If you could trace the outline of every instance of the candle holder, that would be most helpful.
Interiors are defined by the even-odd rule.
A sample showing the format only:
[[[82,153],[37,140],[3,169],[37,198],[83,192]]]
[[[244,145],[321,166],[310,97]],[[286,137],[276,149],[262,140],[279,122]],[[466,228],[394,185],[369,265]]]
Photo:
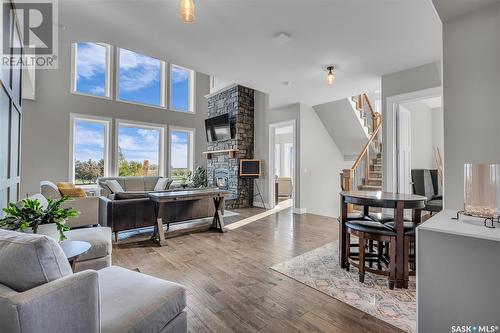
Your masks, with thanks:
[[[456,218],[458,221],[459,215],[463,215],[484,218],[484,225],[488,228],[495,228],[495,223],[500,223],[500,218],[498,213],[499,201],[500,168],[499,164],[464,164],[464,209],[457,212]]]

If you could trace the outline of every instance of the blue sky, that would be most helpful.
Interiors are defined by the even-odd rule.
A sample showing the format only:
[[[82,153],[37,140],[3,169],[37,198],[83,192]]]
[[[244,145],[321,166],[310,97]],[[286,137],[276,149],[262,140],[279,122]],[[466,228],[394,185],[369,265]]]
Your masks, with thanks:
[[[76,121],[75,136],[75,160],[85,161],[90,159],[96,161],[104,158],[104,141],[105,125],[103,124],[87,122],[78,120]]]
[[[118,144],[125,159],[131,161],[136,161],[142,163],[147,159],[152,164],[158,164],[159,148],[159,134],[160,136],[159,130],[139,128],[124,126],[120,126],[118,134]]]
[[[161,62],[160,60],[125,49],[120,49],[120,57],[119,62],[120,66],[118,78],[119,88],[118,96],[120,100],[135,102],[159,106],[161,102]],[[76,79],[76,90],[83,93],[100,96],[105,96],[105,73],[106,47],[95,43],[77,43],[77,50]],[[179,110],[189,111],[189,79],[190,71],[174,65],[173,64],[171,76],[171,104],[174,109]]]
[[[172,168],[188,168],[188,156],[189,140],[189,136],[188,132],[182,131],[171,131],[171,164]]]

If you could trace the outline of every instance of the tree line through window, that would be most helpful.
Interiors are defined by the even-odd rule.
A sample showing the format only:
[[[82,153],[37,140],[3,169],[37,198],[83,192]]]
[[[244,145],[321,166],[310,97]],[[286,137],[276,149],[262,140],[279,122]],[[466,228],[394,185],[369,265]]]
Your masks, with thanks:
[[[95,119],[77,116],[72,118],[73,138],[72,169],[74,183],[78,185],[89,185],[96,184],[98,178],[111,175],[126,176],[162,176],[166,174],[165,159],[163,152],[165,139],[163,126],[146,125],[132,122],[117,121],[116,132],[116,165],[115,170],[109,171],[110,153],[107,146],[110,141],[110,132],[111,120]],[[170,161],[169,175],[175,180],[184,180],[193,169],[193,159],[194,129],[180,129],[172,127],[170,131],[169,141]]]
[[[133,103],[162,108],[166,108],[167,92],[167,81],[169,81],[169,110],[185,112],[194,112],[193,94],[194,90],[194,71],[174,64],[167,66],[165,61],[123,48],[116,47],[116,97],[117,101]],[[80,42],[72,44],[72,93],[103,98],[112,99],[111,67],[114,59],[112,46],[101,43]],[[167,69],[169,66],[169,75],[166,75]]]

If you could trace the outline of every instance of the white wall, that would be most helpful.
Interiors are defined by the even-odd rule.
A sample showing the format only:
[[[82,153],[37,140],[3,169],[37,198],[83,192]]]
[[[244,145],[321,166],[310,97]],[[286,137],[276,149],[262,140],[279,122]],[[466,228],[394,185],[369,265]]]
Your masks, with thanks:
[[[432,125],[432,142],[433,146],[438,148],[442,158],[443,158],[444,146],[444,127],[443,108],[441,107],[431,109]],[[434,157],[434,168],[437,168],[437,164]]]
[[[300,153],[300,198],[301,206],[309,213],[333,217],[339,217],[340,171],[347,166],[342,154],[324,126],[318,115],[312,107],[300,104],[300,144],[303,148]]]
[[[500,157],[500,38],[500,3],[496,3],[478,11],[460,17],[443,24],[443,53],[444,133],[445,186],[444,197],[444,207],[449,208],[463,208],[463,165],[468,162],[479,163],[500,163]]]

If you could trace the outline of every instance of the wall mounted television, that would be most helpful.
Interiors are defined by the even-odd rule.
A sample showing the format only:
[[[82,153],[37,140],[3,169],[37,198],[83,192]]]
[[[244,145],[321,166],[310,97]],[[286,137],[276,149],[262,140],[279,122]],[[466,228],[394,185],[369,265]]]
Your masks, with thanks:
[[[240,177],[246,177],[257,178],[261,176],[262,176],[262,160],[250,159],[241,159],[240,162],[240,169],[239,173]]]
[[[205,123],[207,142],[225,141],[223,140],[233,139],[234,137],[233,130],[232,132],[228,113],[219,116],[213,117],[205,120]]]

